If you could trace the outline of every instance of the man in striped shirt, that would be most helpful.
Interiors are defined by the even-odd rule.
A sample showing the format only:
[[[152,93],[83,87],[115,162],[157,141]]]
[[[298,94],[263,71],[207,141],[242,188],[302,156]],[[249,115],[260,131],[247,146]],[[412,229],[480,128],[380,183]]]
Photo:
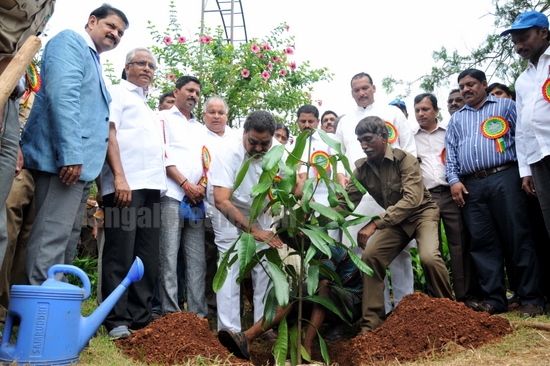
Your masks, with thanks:
[[[544,299],[539,289],[540,275],[529,223],[527,220],[526,195],[522,189],[518,169],[515,147],[516,112],[515,102],[505,98],[496,98],[486,93],[487,81],[484,73],[476,69],[467,69],[459,74],[458,79],[459,87],[466,104],[463,108],[453,114],[449,122],[445,140],[447,154],[446,177],[451,189],[452,198],[458,206],[463,208],[464,219],[472,236],[470,251],[478,275],[484,298],[474,310],[483,311],[493,314],[507,311],[507,305],[504,269],[504,253],[509,252],[512,259],[513,270],[517,281],[517,293],[521,301],[521,314],[527,318],[544,314]]]

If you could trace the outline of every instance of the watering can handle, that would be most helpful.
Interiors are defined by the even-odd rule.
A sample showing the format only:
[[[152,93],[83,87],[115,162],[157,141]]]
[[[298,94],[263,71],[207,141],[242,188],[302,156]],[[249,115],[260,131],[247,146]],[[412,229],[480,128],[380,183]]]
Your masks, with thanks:
[[[55,280],[55,274],[60,273],[68,274],[72,274],[78,277],[82,281],[84,292],[84,296],[83,301],[89,298],[91,291],[91,285],[88,277],[84,271],[79,268],[72,265],[61,264],[57,264],[50,267],[47,273],[48,279]]]

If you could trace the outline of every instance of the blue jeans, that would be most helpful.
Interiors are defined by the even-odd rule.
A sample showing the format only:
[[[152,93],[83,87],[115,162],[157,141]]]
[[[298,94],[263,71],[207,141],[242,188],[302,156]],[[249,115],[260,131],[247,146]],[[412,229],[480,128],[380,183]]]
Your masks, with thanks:
[[[205,317],[208,311],[205,294],[205,287],[206,265],[204,247],[205,226],[203,220],[191,223],[180,220],[178,212],[180,203],[178,200],[166,196],[161,198],[161,227],[159,261],[159,291],[163,313],[179,311],[177,291],[178,287],[177,262],[178,254],[181,245],[184,252],[184,261],[188,311],[194,312],[199,317]]]

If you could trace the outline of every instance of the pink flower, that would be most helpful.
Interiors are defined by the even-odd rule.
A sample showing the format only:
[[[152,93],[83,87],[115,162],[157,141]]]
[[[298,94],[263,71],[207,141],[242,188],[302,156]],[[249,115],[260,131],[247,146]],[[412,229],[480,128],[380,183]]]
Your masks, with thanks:
[[[244,78],[248,78],[250,75],[250,71],[246,69],[243,69],[241,72],[241,76]]]
[[[322,106],[322,100],[318,100],[316,101],[318,105],[318,106]]]
[[[212,41],[212,37],[210,36],[201,36],[199,39],[199,43],[205,43],[207,44],[211,42]]]
[[[174,79],[175,81],[175,75],[173,74],[167,74],[166,76],[168,79],[173,81]]]
[[[271,50],[271,48],[267,43],[263,43],[262,45],[262,49],[265,50]]]
[[[273,56],[272,58],[274,62],[278,63],[282,62],[282,59],[278,56]]]
[[[172,40],[171,37],[167,36],[165,36],[163,40],[164,40],[165,44],[170,45],[172,44]]]
[[[180,43],[181,44],[186,42],[186,37],[182,36],[179,36],[178,39],[178,43]]]
[[[264,70],[261,74],[262,78],[266,81],[270,78],[270,73],[268,71]]]
[[[258,54],[258,57],[262,59],[265,57],[263,54]]]
[[[286,25],[284,27],[286,31],[289,31],[289,27],[290,29],[289,25],[284,24]]]
[[[291,47],[287,47],[284,52],[285,54],[289,54],[290,55],[294,54],[294,49]]]
[[[260,49],[256,44],[252,44],[251,49],[251,51],[255,53],[259,53],[260,51]]]
[[[294,71],[297,67],[296,62],[292,61],[293,62],[290,62],[289,66],[292,71]]]
[[[285,76],[286,76],[288,72],[287,71],[286,69],[282,69],[281,71],[280,69],[280,75],[284,77]]]
[[[273,65],[270,61],[267,66],[267,68],[271,71],[273,69]]]

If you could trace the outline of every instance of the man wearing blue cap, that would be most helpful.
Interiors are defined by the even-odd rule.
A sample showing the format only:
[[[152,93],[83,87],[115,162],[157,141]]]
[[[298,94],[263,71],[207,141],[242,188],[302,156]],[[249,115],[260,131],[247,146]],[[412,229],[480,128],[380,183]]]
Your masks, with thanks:
[[[405,102],[401,100],[398,98],[395,99],[388,104],[391,105],[395,106],[401,110],[407,119],[408,119],[408,114]]]
[[[529,60],[529,64],[517,80],[515,85],[517,109],[518,114],[516,130],[516,148],[520,174],[522,178],[522,187],[529,195],[538,196],[547,229],[550,235],[550,187],[548,183],[550,179],[550,58],[549,35],[549,21],[545,14],[535,11],[530,11],[521,14],[516,18],[510,28],[501,33],[501,37],[511,33],[511,39],[516,52],[525,60]]]

